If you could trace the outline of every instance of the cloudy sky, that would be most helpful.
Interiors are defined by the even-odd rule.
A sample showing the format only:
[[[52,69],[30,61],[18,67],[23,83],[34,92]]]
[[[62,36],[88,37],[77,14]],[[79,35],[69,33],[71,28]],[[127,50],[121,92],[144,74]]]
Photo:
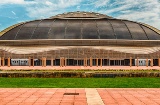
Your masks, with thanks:
[[[146,23],[159,29],[160,29],[160,0],[0,0],[0,31],[12,25],[17,23],[36,19],[40,19],[47,18],[60,13],[75,11],[88,11],[97,12],[111,16],[116,18],[125,19]]]

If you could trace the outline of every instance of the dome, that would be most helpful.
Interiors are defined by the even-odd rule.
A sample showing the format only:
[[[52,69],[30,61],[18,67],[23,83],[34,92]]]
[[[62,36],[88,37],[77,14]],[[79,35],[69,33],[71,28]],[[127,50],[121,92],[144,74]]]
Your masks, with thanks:
[[[78,12],[72,12],[61,14],[45,19],[39,20],[35,20],[18,24],[12,26],[0,32],[1,38],[0,36],[0,40],[21,40],[40,39],[114,39],[139,40],[160,40],[160,31],[157,29],[148,25],[141,23],[130,21],[128,20],[116,19],[109,16],[97,13],[91,12],[82,12],[76,11]]]

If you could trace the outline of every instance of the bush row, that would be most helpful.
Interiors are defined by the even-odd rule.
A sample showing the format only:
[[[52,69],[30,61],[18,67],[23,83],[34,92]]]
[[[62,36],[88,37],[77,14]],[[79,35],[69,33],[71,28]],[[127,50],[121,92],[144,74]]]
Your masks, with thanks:
[[[21,72],[17,73],[17,72],[15,73],[10,72],[6,73],[0,73],[0,77],[9,77],[13,78],[14,77],[27,77],[42,78],[63,78],[67,77],[76,78],[108,78],[123,77],[160,77],[160,72],[115,72],[117,73],[111,72],[102,73],[90,72]]]

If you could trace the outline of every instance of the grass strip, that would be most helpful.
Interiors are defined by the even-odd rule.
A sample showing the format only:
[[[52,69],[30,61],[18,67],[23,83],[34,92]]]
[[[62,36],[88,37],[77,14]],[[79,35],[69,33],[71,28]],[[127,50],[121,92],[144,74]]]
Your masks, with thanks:
[[[155,78],[139,77],[127,78],[125,77],[121,78],[117,77],[119,78],[0,78],[0,87],[3,88],[160,88],[160,78]]]

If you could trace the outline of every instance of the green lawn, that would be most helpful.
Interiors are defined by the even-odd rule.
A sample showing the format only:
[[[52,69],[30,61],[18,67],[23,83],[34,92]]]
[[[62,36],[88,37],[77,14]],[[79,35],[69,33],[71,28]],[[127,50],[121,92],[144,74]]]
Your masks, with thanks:
[[[3,88],[160,88],[160,78],[139,78],[141,77],[137,78],[137,77],[135,78],[0,78],[0,87]]]

